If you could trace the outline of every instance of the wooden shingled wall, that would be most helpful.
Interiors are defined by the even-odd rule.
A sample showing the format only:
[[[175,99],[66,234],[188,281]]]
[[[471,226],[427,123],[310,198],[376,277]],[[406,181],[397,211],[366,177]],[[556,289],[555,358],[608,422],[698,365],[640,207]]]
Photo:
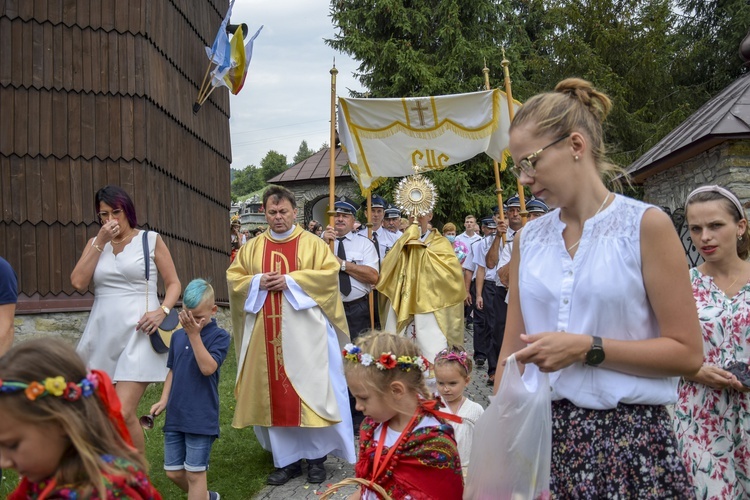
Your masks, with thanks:
[[[211,44],[228,6],[228,0],[0,0],[0,247],[0,254],[10,262],[19,276],[19,312],[39,312],[87,309],[93,300],[90,292],[82,295],[72,288],[69,276],[86,243],[99,229],[93,203],[94,193],[105,184],[117,184],[126,189],[134,200],[139,225],[161,233],[170,250],[183,286],[196,276],[212,279],[220,303],[228,300],[224,274],[229,262],[228,213],[230,202],[229,165],[231,161],[228,90],[217,89],[196,115],[191,110],[208,63],[204,47]]]

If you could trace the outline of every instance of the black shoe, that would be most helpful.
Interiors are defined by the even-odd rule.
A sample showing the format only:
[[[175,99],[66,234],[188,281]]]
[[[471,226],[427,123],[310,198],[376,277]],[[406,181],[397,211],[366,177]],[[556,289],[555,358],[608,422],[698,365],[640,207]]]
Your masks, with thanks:
[[[312,463],[308,462],[308,482],[311,483],[318,484],[324,482],[327,478],[327,474],[324,463]]]
[[[478,367],[483,367],[486,361],[484,358],[477,358],[476,360],[475,358],[475,362],[477,366]]]
[[[267,479],[267,484],[272,485],[281,485],[286,484],[289,480],[302,474],[301,464],[299,461],[282,468],[276,468],[275,471],[270,474]]]
[[[487,384],[489,386],[494,386],[495,376],[494,374],[488,377]]]

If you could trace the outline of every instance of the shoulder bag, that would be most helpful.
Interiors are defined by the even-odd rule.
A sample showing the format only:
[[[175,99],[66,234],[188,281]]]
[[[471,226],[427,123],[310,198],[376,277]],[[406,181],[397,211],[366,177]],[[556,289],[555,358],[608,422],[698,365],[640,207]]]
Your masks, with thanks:
[[[169,313],[158,327],[157,331],[149,336],[152,347],[156,353],[163,354],[168,352],[172,334],[181,327],[176,309],[172,308]],[[150,256],[148,240],[148,230],[144,230],[142,240],[145,268],[146,294],[146,312],[149,312],[148,299],[148,285],[150,274]]]

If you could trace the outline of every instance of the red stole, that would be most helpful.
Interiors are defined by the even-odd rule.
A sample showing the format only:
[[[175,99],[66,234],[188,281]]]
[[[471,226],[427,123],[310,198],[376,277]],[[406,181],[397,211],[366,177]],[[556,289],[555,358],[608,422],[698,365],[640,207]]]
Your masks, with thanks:
[[[282,347],[282,292],[269,292],[263,307],[263,317],[266,342],[266,355],[270,398],[271,426],[299,427],[301,423],[301,401],[288,378],[284,366],[284,359]],[[279,243],[267,238],[264,246],[262,272],[266,273],[276,271],[283,275],[297,270],[297,256],[299,237],[290,241]]]

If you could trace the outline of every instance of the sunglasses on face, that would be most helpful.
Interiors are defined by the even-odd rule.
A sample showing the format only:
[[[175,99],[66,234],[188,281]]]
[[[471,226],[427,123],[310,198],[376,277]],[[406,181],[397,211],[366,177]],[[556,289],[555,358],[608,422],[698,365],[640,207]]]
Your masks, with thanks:
[[[110,219],[111,218],[119,218],[119,216],[123,213],[123,209],[116,209],[110,212],[106,211],[104,211],[98,212],[98,216],[101,221],[105,221]]]
[[[557,144],[570,136],[570,134],[566,134],[528,156],[522,159],[516,164],[510,167],[511,173],[518,178],[520,178],[521,174],[525,174],[529,177],[535,177],[535,163],[538,159],[539,155],[545,150]]]

